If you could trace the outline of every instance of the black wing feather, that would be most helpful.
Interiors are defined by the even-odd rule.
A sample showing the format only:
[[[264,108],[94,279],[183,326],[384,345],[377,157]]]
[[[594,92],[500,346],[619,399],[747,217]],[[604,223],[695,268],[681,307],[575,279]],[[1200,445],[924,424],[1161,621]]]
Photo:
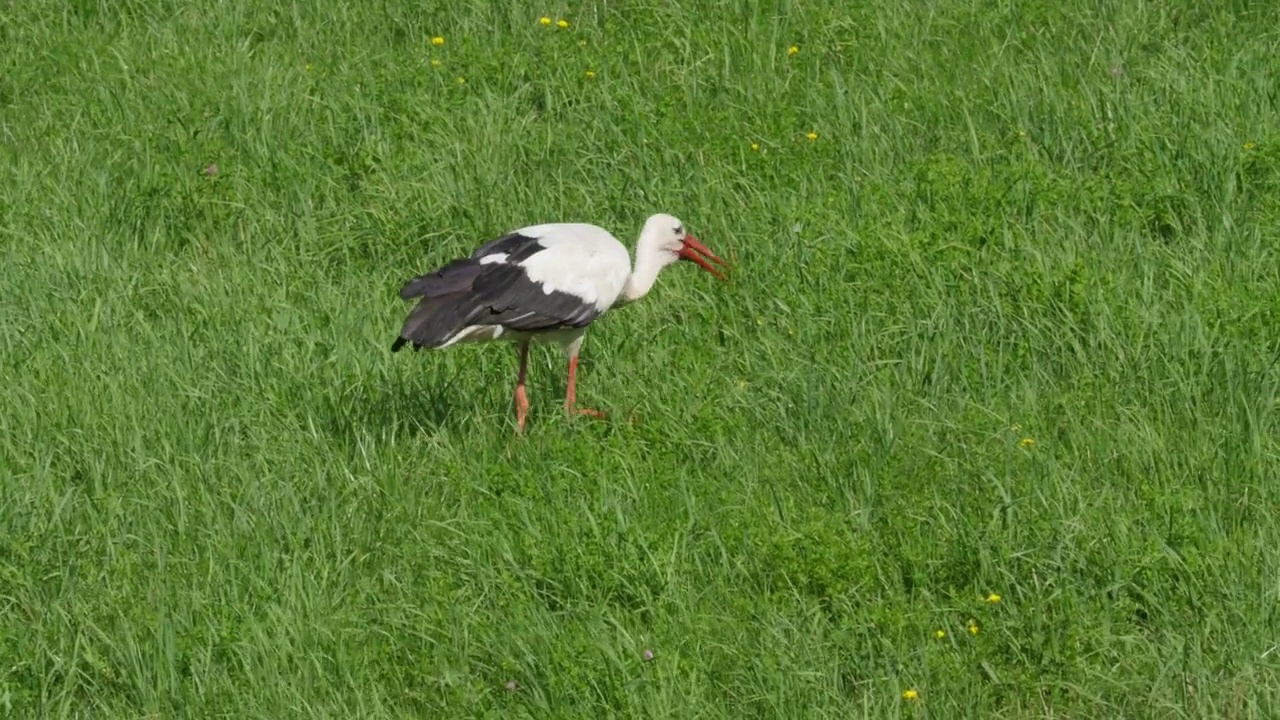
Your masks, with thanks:
[[[512,264],[518,264],[547,248],[535,238],[522,235],[517,232],[512,232],[485,244],[472,253],[471,258],[477,260],[489,255],[498,254],[507,254],[506,262]]]
[[[484,324],[498,324],[514,330],[531,331],[584,327],[594,320],[600,313],[596,306],[573,294],[559,291],[545,292],[542,286],[530,280],[521,267],[504,264],[487,265],[475,283],[472,290],[483,300],[488,312],[477,321]]]
[[[519,263],[546,249],[537,239],[514,233],[509,233],[480,247],[467,258],[456,259],[434,271],[411,279],[400,289],[402,299],[422,298],[409,314],[392,349],[393,353],[409,342],[417,348],[442,346],[464,328],[475,325],[500,325],[514,331],[534,332],[568,328],[584,328],[601,314],[594,304],[570,293],[555,291],[548,294],[540,284],[531,281]],[[505,262],[481,264],[479,259],[498,253],[507,255]]]

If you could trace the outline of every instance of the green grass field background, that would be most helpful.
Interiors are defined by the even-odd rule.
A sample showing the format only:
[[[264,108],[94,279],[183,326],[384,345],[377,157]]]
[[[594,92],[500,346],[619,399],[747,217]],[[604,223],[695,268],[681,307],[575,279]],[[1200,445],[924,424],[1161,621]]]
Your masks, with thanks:
[[[327,0],[305,3],[10,0],[0,14],[0,716],[27,718],[873,717],[1276,718],[1280,700],[1280,7],[1268,2],[817,2],[614,0],[567,5]],[[607,226],[630,246],[648,213],[672,212],[737,268],[727,286],[684,264],[665,273],[648,299],[597,322],[585,342],[579,398],[613,413],[607,423],[563,418],[564,358],[543,348],[531,360],[531,428],[516,439],[510,405],[517,356],[505,345],[390,355],[406,307],[399,284],[513,227],[573,219]]]

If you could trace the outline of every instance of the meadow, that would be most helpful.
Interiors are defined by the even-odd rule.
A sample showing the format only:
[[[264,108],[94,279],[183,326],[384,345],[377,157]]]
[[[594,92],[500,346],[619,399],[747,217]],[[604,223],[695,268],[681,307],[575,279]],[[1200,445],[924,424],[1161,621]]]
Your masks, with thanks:
[[[1280,7],[1270,2],[646,0],[528,3],[8,0],[0,13],[0,715],[17,718],[892,717],[1275,718],[1280,709]],[[648,298],[597,321],[584,344],[579,399],[612,413],[606,421],[563,417],[564,359],[552,348],[531,355],[529,431],[517,438],[510,406],[517,354],[507,345],[390,354],[405,311],[400,284],[514,227],[564,219],[602,224],[630,246],[650,212],[671,212],[735,267],[727,285],[686,264],[665,272]]]

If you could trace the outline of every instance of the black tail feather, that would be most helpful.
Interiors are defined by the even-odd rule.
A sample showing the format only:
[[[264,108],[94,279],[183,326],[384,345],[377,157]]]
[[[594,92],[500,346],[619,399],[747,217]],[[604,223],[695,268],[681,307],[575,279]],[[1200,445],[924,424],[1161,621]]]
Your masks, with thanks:
[[[396,352],[411,343],[415,349],[439,347],[464,327],[480,307],[471,291],[472,286],[484,267],[476,259],[464,258],[455,260],[434,271],[411,279],[401,289],[399,295],[404,299],[421,298],[420,302],[412,309],[403,326],[400,335],[391,346],[391,351]]]
[[[400,289],[400,298],[407,300],[417,297],[433,298],[465,291],[470,289],[484,267],[478,261],[468,258],[455,260],[432,272],[411,279]]]
[[[391,349],[396,352],[409,342],[417,348],[436,348],[446,343],[468,326],[487,306],[482,298],[469,291],[437,296],[426,296],[411,310],[402,327],[399,337]]]

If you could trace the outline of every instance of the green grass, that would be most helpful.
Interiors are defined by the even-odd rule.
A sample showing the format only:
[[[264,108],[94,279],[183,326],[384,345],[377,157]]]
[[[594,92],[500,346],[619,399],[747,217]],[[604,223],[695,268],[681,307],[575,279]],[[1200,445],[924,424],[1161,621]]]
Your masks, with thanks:
[[[809,2],[628,0],[551,6],[443,2],[15,2],[0,6],[0,716],[25,717],[1154,717],[1276,718],[1280,700],[1280,10],[1266,2]],[[548,348],[532,356],[530,432],[516,439],[510,405],[516,353],[501,345],[390,355],[404,312],[399,283],[511,228],[569,218],[608,226],[630,245],[646,215],[662,210],[677,215],[738,269],[727,287],[686,265],[666,272],[644,302],[605,317],[587,334],[579,396],[614,413],[606,423],[561,418],[565,363]]]

